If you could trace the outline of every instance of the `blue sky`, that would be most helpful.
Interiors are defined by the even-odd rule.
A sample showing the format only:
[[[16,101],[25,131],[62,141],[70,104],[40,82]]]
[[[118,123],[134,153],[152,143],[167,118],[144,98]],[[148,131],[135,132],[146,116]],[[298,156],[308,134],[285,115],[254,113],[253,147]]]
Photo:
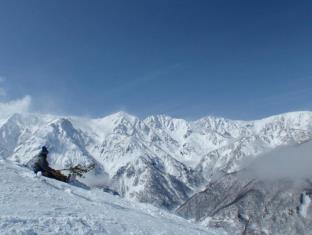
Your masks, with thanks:
[[[32,97],[31,110],[54,113],[77,115],[102,116],[121,110],[143,117],[152,114],[164,113],[172,116],[193,119],[207,115],[215,115],[238,119],[253,119],[283,112],[298,110],[312,110],[312,1],[252,1],[158,0],[105,0],[101,1],[55,0],[16,0],[0,1],[0,95],[3,102],[19,99],[27,95]]]

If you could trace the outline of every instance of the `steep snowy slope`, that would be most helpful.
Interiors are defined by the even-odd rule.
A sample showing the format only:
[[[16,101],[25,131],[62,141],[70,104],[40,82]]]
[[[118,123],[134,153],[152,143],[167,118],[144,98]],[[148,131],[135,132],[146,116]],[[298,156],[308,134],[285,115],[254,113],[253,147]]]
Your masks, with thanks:
[[[19,162],[24,164],[35,156],[42,145],[47,145],[51,153],[49,161],[56,169],[66,168],[79,164],[87,166],[96,165],[95,175],[99,178],[98,184],[110,182],[111,186],[126,198],[151,203],[155,205],[171,209],[182,203],[208,181],[220,173],[236,171],[240,169],[242,165],[258,156],[277,147],[294,143],[301,143],[312,139],[312,112],[298,112],[279,115],[256,121],[236,121],[213,117],[208,117],[195,121],[189,122],[185,120],[172,118],[164,115],[150,116],[143,120],[123,112],[119,112],[103,118],[94,119],[74,117],[61,117],[49,115],[29,114],[16,114],[3,121],[0,127],[0,153],[4,158]]]
[[[221,231],[211,230],[192,224],[187,221],[161,210],[145,204],[131,203],[125,201],[118,197],[105,193],[98,189],[86,190],[43,177],[39,178],[34,176],[32,172],[24,168],[15,165],[4,160],[0,160],[0,203],[1,207],[0,214],[0,234],[107,234],[111,235],[128,234],[134,234],[138,235],[143,234],[205,234],[210,235],[226,234]]]

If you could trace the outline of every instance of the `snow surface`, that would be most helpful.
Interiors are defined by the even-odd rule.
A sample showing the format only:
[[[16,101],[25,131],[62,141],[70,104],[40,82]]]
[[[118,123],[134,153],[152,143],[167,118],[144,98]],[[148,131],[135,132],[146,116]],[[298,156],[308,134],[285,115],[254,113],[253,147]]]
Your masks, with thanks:
[[[201,227],[174,215],[146,204],[142,204],[126,201],[117,196],[105,193],[99,189],[86,190],[51,179],[36,176],[26,168],[18,166],[13,163],[0,158],[0,234],[21,234],[25,235],[40,234],[154,234],[175,234],[179,235],[184,234],[202,234],[221,235],[226,233],[220,230],[214,230]]]

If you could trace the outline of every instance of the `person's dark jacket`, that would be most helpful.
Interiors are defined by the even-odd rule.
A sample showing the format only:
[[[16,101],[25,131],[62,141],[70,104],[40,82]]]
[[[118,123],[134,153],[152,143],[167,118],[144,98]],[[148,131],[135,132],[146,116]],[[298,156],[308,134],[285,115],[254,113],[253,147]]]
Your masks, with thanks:
[[[49,167],[49,164],[47,160],[47,153],[42,152],[38,155],[37,160],[34,165],[34,172],[36,173],[40,171],[43,172],[49,172],[53,171],[53,169]]]
[[[54,169],[49,167],[49,164],[47,160],[48,154],[49,153],[46,147],[44,146],[43,146],[41,151],[38,156],[34,159],[34,162],[31,161],[28,165],[31,165],[33,170],[36,174],[40,171],[41,172],[43,176],[56,179],[60,181],[67,182],[68,182],[69,178],[61,173],[62,172],[58,170],[54,170]]]

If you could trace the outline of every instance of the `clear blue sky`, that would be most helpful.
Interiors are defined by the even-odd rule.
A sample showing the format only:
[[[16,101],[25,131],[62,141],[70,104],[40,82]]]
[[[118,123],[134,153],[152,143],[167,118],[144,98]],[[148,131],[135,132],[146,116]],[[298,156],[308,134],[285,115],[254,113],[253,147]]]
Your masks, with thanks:
[[[0,2],[0,76],[7,78],[3,85],[7,92],[7,96],[1,99],[15,99],[28,94],[33,97],[33,109],[51,112],[78,115],[103,116],[112,112],[123,110],[141,117],[151,114],[165,113],[174,116],[192,119],[207,115],[214,115],[240,119],[252,119],[282,112],[312,109],[312,2],[296,0],[267,1],[181,0],[103,0],[99,1],[57,0],[9,0]]]

